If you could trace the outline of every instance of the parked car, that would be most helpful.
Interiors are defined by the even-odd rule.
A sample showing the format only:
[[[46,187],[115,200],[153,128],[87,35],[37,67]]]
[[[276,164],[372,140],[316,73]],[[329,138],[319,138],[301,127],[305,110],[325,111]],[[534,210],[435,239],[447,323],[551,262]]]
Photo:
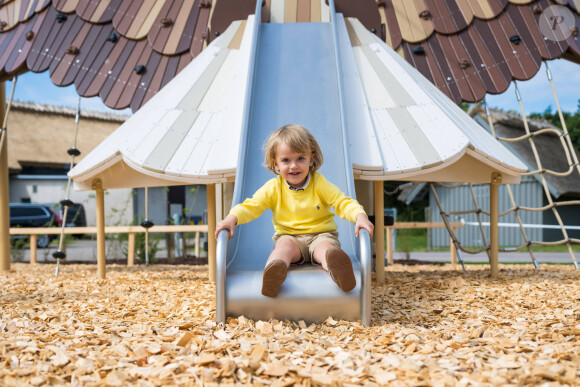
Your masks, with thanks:
[[[50,205],[30,203],[9,203],[10,219],[10,227],[47,227],[60,226],[62,221],[60,217]],[[56,235],[38,235],[37,240],[37,246],[43,248],[47,247],[50,243],[51,240],[56,238]],[[25,236],[12,236],[15,239],[28,238]]]
[[[67,214],[65,223],[66,227],[86,227],[87,225],[85,210],[83,205],[79,203],[75,203],[73,206],[69,207]],[[64,216],[64,207],[60,206],[59,209],[59,213],[61,220]],[[74,236],[79,238],[83,236],[83,234],[73,234]]]

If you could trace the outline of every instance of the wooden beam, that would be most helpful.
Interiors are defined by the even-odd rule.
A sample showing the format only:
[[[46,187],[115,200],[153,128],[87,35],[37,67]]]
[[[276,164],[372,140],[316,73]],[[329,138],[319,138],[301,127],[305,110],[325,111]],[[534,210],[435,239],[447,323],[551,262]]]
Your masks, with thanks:
[[[404,229],[437,228],[446,228],[445,223],[441,222],[397,222],[392,226],[386,226],[391,227],[395,229]],[[453,228],[457,228],[464,227],[464,224],[461,222],[449,222],[450,226]]]
[[[216,184],[207,184],[207,200],[208,222],[208,255],[209,277],[211,281],[215,282],[216,248],[216,240],[214,237],[216,226]]]
[[[2,131],[1,135],[4,140],[0,140],[1,144],[0,149],[0,270],[7,271],[11,269],[10,252],[10,240],[9,231],[10,227],[9,206],[9,189],[8,150],[7,132]],[[5,91],[5,83],[0,81],[0,126],[3,126],[6,112],[5,109],[6,104]]]
[[[37,235],[31,235],[29,240],[30,248],[30,264],[34,266],[37,262]]]
[[[98,179],[93,182],[93,188],[96,193],[96,207],[97,215],[96,213],[97,225],[97,271],[99,279],[106,279],[106,257],[105,234],[105,219],[104,196],[104,191],[102,188],[102,181]]]
[[[500,173],[493,173],[490,185],[490,273],[492,278],[497,278],[499,272],[498,263],[499,242],[498,241],[498,222],[499,218],[498,201],[498,185],[501,184],[502,178]]]
[[[384,196],[383,181],[374,181],[374,202],[375,224],[374,237],[375,235],[376,273],[376,281],[380,283],[385,283],[385,270],[384,263],[385,251],[384,228]]]
[[[154,226],[149,229],[149,233],[193,232],[207,232],[207,225],[160,225],[158,226]],[[10,228],[10,235],[35,235],[60,234],[62,229],[54,227],[50,228],[41,227],[39,228]],[[135,226],[108,226],[104,229],[106,233],[136,233],[145,232],[145,230],[142,226],[139,225]],[[65,227],[65,234],[97,234],[97,227]]]
[[[135,250],[135,233],[131,231],[128,235],[128,245],[127,266],[134,266]]]

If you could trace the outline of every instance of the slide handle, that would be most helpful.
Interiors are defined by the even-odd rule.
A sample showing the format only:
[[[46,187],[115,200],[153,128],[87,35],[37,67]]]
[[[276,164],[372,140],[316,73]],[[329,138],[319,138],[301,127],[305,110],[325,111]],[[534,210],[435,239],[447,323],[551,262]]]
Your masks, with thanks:
[[[371,324],[371,301],[372,297],[371,292],[371,272],[372,268],[371,261],[371,247],[370,236],[367,230],[361,229],[359,230],[360,250],[361,280],[361,321],[364,326],[368,328]]]
[[[229,230],[222,230],[218,235],[216,246],[216,323],[225,323],[226,293],[225,281],[226,279],[227,249],[227,245],[229,238]]]

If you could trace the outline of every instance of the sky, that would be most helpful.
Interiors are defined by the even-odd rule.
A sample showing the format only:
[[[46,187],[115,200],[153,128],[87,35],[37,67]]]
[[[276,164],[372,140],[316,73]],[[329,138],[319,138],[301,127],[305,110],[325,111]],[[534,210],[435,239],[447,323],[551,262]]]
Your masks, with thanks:
[[[18,78],[14,96],[14,100],[76,108],[79,98],[74,85],[66,87],[57,87],[51,82],[48,71],[40,74],[29,72],[22,75]],[[548,63],[555,86],[557,95],[563,110],[573,113],[577,111],[580,97],[580,65],[563,60],[553,60]],[[544,112],[549,105],[556,112],[554,98],[546,74],[545,63],[533,79],[526,81],[517,81],[526,114],[533,112]],[[510,110],[521,111],[514,91],[514,83],[503,93],[499,95],[489,95],[485,98],[490,107]],[[111,110],[103,104],[99,97],[81,98],[81,109],[131,115],[130,109],[120,110]],[[13,83],[9,80],[6,84],[6,98],[9,99]]]

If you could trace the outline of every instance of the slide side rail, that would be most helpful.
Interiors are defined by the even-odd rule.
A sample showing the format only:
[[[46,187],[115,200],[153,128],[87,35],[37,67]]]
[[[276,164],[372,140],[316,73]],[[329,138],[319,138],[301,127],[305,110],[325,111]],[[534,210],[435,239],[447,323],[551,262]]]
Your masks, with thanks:
[[[370,235],[366,230],[362,229],[359,231],[361,278],[361,322],[365,327],[369,327],[371,323],[371,248]]]
[[[227,246],[229,238],[229,231],[223,229],[218,235],[216,246],[216,323],[225,323],[225,307],[226,303],[225,294],[226,268],[227,264]]]

